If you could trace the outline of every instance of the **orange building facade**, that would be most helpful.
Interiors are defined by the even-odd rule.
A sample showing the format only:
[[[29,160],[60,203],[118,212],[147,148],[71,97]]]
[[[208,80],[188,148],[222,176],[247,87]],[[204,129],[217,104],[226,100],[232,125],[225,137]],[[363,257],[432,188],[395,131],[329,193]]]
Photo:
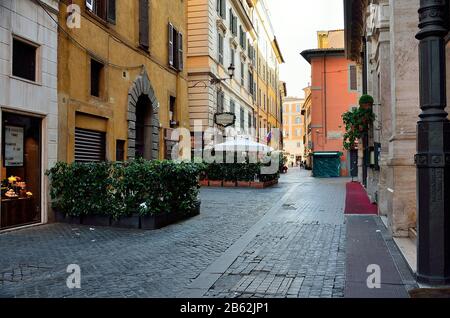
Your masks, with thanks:
[[[358,74],[356,66],[353,62],[346,59],[342,40],[342,48],[335,44],[331,46],[331,44],[321,45],[319,40],[319,46],[326,46],[318,49],[308,50],[302,52],[302,56],[311,64],[311,75],[312,79],[311,88],[311,122],[308,129],[309,129],[310,140],[309,144],[311,153],[330,152],[342,152],[341,161],[340,176],[349,176],[350,168],[350,153],[343,148],[343,138],[345,131],[342,114],[353,108],[358,106],[358,92],[360,88],[358,84]],[[319,32],[320,36],[323,37],[324,32]],[[334,33],[343,31],[332,31]]]

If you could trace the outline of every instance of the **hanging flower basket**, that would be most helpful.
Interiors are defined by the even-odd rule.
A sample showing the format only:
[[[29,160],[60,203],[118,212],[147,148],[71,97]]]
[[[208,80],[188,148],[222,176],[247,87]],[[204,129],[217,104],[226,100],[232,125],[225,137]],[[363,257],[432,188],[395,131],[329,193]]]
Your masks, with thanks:
[[[368,131],[371,124],[375,119],[375,116],[372,110],[373,100],[369,95],[364,95],[361,99],[361,107],[347,112],[342,115],[343,120],[345,125],[346,131],[344,135],[344,148],[347,150],[352,150],[356,149],[357,140],[358,140]]]

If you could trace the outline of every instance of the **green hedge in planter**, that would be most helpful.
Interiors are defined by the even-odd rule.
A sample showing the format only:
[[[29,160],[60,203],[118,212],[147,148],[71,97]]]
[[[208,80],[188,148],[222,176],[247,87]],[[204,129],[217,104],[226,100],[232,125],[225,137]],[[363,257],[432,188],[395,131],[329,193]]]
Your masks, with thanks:
[[[220,164],[216,163],[211,163],[213,164],[209,164],[205,170],[205,179],[221,181],[245,181],[243,182],[251,181],[255,181],[255,178],[260,181],[263,182],[275,180],[279,178],[279,173],[271,175],[262,175],[261,172],[262,163],[224,163]]]
[[[195,206],[198,195],[198,182],[200,173],[205,169],[204,165],[191,163],[177,163],[169,161],[156,161],[135,160],[124,163],[89,163],[85,164],[77,163],[70,164],[64,163],[58,163],[47,172],[51,184],[50,191],[53,207],[70,216],[97,215],[107,215],[116,220],[122,217],[138,213],[143,216],[173,212],[190,213]]]
[[[53,206],[66,214],[70,216],[81,216],[89,214],[96,215],[101,215],[110,210],[111,202],[111,198],[108,194],[109,178],[109,165],[105,163],[94,164],[94,163],[83,164],[77,163],[70,165],[63,163],[58,163],[48,172],[51,182],[50,195],[52,199]]]

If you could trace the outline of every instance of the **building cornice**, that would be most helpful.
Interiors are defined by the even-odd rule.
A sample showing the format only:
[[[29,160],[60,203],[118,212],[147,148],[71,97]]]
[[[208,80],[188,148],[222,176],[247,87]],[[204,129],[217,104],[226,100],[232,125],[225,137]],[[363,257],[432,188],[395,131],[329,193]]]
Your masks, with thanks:
[[[305,60],[307,60],[310,64],[312,58],[326,56],[344,56],[345,54],[345,50],[343,49],[336,49],[332,48],[334,49],[312,49],[301,52],[301,54]]]
[[[344,0],[344,20],[345,30],[344,34],[345,42],[345,54],[348,59],[359,62],[361,58],[361,55],[363,43],[362,38],[365,32],[365,21],[366,11],[368,4],[368,0]]]

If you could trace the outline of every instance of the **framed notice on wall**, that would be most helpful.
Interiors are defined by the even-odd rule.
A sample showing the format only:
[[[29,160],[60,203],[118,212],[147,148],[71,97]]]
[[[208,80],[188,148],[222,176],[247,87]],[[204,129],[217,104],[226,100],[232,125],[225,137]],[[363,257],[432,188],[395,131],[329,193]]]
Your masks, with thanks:
[[[24,167],[24,128],[22,127],[7,125],[5,125],[4,132],[4,163],[5,167]]]

